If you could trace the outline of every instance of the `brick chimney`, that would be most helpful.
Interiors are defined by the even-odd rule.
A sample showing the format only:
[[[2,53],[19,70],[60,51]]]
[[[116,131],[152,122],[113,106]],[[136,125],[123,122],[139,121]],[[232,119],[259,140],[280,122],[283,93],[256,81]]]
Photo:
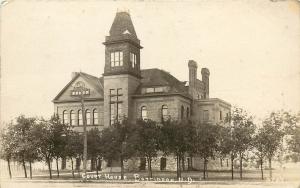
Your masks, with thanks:
[[[209,69],[205,68],[202,68],[201,71],[202,77],[202,81],[204,84],[204,88],[205,86],[204,91],[205,91],[204,98],[207,99],[209,98],[209,79],[210,73]]]
[[[189,93],[194,99],[195,97],[195,90],[196,86],[197,74],[197,62],[196,62],[193,60],[189,60],[188,64],[189,72]]]

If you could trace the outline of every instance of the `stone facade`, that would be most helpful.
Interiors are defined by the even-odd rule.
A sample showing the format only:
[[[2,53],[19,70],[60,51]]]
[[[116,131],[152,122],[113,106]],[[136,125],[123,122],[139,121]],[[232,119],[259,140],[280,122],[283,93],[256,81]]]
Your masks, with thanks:
[[[120,121],[122,117],[127,117],[129,121],[134,122],[139,118],[150,119],[160,123],[163,117],[163,106],[166,110],[164,115],[173,120],[190,119],[202,123],[206,122],[214,124],[223,124],[230,113],[231,105],[223,100],[209,97],[209,83],[210,71],[206,68],[201,68],[201,80],[197,78],[198,67],[197,63],[193,60],[188,61],[188,82],[184,81],[180,81],[168,72],[158,69],[141,69],[140,51],[142,48],[133,26],[129,13],[125,12],[118,12],[113,23],[108,36],[105,39],[105,63],[104,72],[102,77],[96,77],[82,72],[76,73],[72,73],[72,79],[53,100],[55,113],[59,114],[62,120],[70,124],[77,131],[82,131],[82,125],[79,124],[80,121],[81,99],[75,91],[78,83],[83,84],[86,89],[84,97],[84,103],[86,111],[90,113],[88,118],[90,122],[88,126],[88,130],[96,126],[100,130],[111,125],[113,120]],[[176,159],[172,156],[164,157],[161,153],[153,162],[153,170],[176,170]],[[136,170],[140,168],[141,162],[139,158],[128,160],[125,164],[128,170]],[[194,167],[200,168],[201,160],[185,158],[187,167],[187,160],[190,160]],[[162,168],[162,163],[166,162],[166,166]]]

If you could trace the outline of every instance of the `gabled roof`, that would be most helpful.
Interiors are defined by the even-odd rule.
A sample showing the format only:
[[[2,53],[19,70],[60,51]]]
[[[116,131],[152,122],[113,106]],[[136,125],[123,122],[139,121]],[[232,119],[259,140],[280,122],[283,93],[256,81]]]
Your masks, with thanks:
[[[186,82],[182,82],[180,81],[169,73],[163,70],[162,70],[155,68],[153,69],[147,69],[141,70],[141,77],[142,75],[141,83],[136,92],[137,95],[141,94],[141,88],[149,87],[162,86],[167,86],[170,88],[168,92],[167,93],[163,93],[163,95],[174,94],[180,94],[188,96],[188,87],[185,86]],[[80,76],[88,83],[99,93],[103,96],[104,92],[104,90],[103,77],[98,78],[89,74],[82,72],[77,72],[76,75],[72,79],[59,93],[53,100],[54,102],[58,100],[60,97],[75,80]]]
[[[94,86],[94,87],[99,93],[103,93],[104,89],[103,82],[103,77],[98,78],[89,74],[81,72],[78,74],[81,74],[84,79],[93,86]]]
[[[185,86],[185,82],[182,82],[169,73],[163,70],[157,69],[158,68],[154,68],[152,69],[147,69],[141,70],[141,77],[142,75],[141,83],[140,87],[160,86],[169,86],[170,88],[170,92],[176,92],[183,93],[187,93],[188,91],[187,87]]]
[[[130,14],[126,12],[117,12],[116,16],[115,17],[112,25],[109,32],[110,34],[110,36],[120,36],[118,35],[128,34],[134,36],[136,39],[137,37],[132,21],[130,17]]]
[[[77,78],[81,76],[82,78],[94,87],[94,89],[102,95],[103,95],[104,90],[103,83],[103,77],[98,78],[89,74],[82,72],[75,72],[76,76],[74,76],[71,80],[59,93],[53,100],[54,101],[58,100],[59,98],[65,91]]]

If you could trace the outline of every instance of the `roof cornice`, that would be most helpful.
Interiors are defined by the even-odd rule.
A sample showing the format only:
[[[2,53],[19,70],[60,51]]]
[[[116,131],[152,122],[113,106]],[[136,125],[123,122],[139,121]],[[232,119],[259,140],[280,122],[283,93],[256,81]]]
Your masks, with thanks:
[[[150,94],[139,94],[131,95],[131,97],[136,98],[143,98],[158,97],[173,96],[180,96],[190,100],[191,100],[193,99],[186,94],[184,93],[152,93]]]
[[[55,104],[64,103],[81,102],[81,99],[79,98],[77,99],[73,98],[75,99],[67,100],[55,100],[55,99],[51,101]],[[85,98],[84,100],[85,102],[96,101],[104,101],[104,99],[102,98]]]

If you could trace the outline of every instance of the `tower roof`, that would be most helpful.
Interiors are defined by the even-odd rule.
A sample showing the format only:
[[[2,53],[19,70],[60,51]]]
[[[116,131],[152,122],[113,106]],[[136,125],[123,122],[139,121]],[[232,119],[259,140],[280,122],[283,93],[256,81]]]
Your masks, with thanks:
[[[110,36],[117,36],[124,35],[128,34],[134,36],[136,39],[137,37],[132,21],[129,13],[127,12],[117,12],[112,25],[109,32]]]

